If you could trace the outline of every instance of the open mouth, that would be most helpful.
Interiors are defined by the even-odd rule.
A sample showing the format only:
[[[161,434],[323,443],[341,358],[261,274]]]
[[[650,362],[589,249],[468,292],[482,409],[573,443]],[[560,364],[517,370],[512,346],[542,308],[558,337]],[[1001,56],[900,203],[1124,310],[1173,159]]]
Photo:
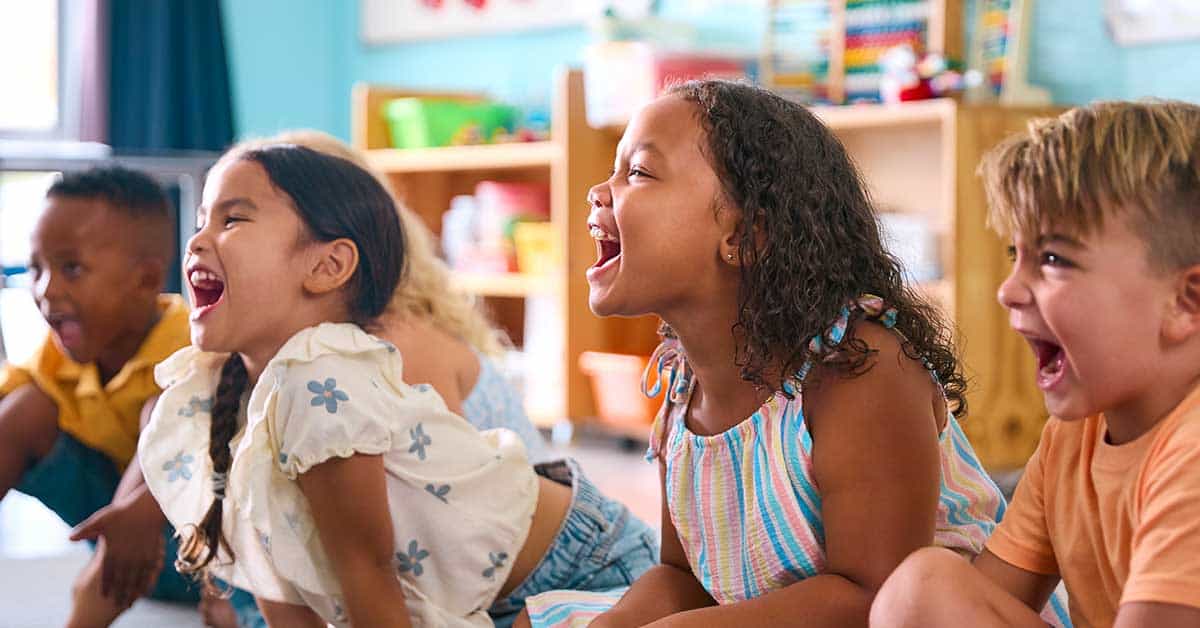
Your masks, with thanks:
[[[599,225],[592,222],[589,226],[589,233],[596,242],[598,259],[592,268],[602,268],[620,256],[621,252],[621,247],[619,238]]]
[[[194,318],[198,318],[212,309],[222,301],[225,287],[223,280],[210,270],[197,267],[189,270],[188,277],[189,283],[192,290],[193,302],[195,307]]]
[[[1061,346],[1051,342],[1039,339],[1029,339],[1035,353],[1038,363],[1038,382],[1041,387],[1047,388],[1056,383],[1061,377],[1064,371],[1065,354]]]
[[[82,340],[82,326],[79,320],[72,316],[60,313],[50,313],[45,315],[45,319],[63,346],[72,349],[78,347]]]

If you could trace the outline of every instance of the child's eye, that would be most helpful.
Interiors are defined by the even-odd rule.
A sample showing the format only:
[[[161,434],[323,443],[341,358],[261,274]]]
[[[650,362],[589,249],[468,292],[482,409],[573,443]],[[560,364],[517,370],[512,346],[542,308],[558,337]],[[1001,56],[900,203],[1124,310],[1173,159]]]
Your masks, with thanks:
[[[63,264],[63,273],[69,277],[77,277],[81,275],[83,271],[83,265],[77,262],[68,262]]]
[[[646,172],[639,167],[634,166],[629,168],[628,173],[628,177],[632,178],[636,176],[643,177],[649,176]]]
[[[229,228],[232,224],[245,221],[247,219],[237,216],[230,215],[225,217],[223,223],[226,228]]]
[[[1074,264],[1062,256],[1050,251],[1045,251],[1040,254],[1039,264],[1043,265],[1062,268],[1068,268],[1074,266]]]

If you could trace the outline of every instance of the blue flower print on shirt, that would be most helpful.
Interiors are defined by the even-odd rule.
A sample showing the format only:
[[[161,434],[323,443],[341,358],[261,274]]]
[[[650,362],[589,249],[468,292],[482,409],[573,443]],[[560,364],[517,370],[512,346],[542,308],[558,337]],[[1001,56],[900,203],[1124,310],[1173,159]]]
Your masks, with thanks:
[[[214,398],[210,396],[203,399],[197,396],[192,396],[185,407],[179,409],[178,416],[192,417],[199,413],[207,413],[211,412]]]
[[[419,459],[423,461],[426,457],[426,446],[431,445],[432,441],[430,436],[426,435],[423,431],[423,424],[418,423],[414,428],[410,429],[410,436],[413,442],[408,451],[410,453],[417,453]]]
[[[446,496],[450,491],[451,487],[447,483],[440,486],[436,486],[431,483],[425,486],[425,490],[444,503],[448,503]]]
[[[195,458],[191,455],[180,451],[173,459],[167,462],[162,466],[162,470],[168,473],[168,482],[173,482],[177,479],[181,478],[185,480],[190,480],[192,476],[190,465]]]
[[[483,577],[490,579],[488,580],[494,579],[495,574],[497,569],[502,568],[508,557],[507,552],[489,552],[489,560],[492,564],[482,572]]]
[[[323,384],[314,380],[307,384],[307,389],[315,395],[311,402],[311,406],[317,406],[324,405],[328,413],[333,414],[337,412],[339,401],[344,402],[349,400],[348,394],[336,388],[336,380],[333,378],[327,378]]]
[[[397,568],[399,573],[403,574],[411,571],[414,576],[418,577],[422,575],[424,568],[420,561],[421,561],[429,556],[429,551],[419,548],[418,543],[415,539],[410,541],[407,553],[403,552],[396,552]]]

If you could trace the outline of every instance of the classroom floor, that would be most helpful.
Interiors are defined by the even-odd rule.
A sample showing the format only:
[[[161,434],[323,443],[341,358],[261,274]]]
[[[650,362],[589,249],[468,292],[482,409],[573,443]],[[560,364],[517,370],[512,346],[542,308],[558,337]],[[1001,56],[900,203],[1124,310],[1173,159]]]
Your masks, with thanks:
[[[66,618],[71,582],[91,555],[85,544],[66,541],[67,527],[38,501],[14,492],[0,501],[0,582],[4,583],[5,592],[0,597],[0,628],[36,628],[62,626]],[[659,524],[660,511],[657,467],[643,460],[644,444],[625,446],[607,438],[580,432],[571,446],[555,446],[555,453],[575,457],[588,475],[605,493],[626,503],[634,513],[656,528]],[[194,609],[174,604],[142,600],[113,625],[117,628],[164,627],[192,628],[203,626],[200,616]]]

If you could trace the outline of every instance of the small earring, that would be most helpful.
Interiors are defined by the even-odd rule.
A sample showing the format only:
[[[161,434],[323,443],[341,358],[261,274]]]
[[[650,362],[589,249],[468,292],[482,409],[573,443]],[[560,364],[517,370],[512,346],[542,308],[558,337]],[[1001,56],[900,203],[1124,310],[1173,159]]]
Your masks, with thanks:
[[[734,257],[734,255],[733,253],[729,253],[727,254],[727,258],[729,261],[733,261]]]

